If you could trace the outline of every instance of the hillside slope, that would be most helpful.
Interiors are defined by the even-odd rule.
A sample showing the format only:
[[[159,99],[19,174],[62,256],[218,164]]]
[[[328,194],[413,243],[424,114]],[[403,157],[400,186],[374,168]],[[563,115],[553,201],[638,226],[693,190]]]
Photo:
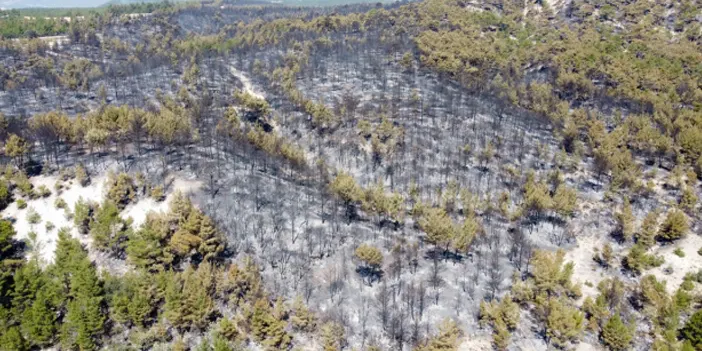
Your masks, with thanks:
[[[145,16],[114,12],[91,14],[66,26],[66,37],[52,43],[36,39],[0,40],[0,140],[4,144],[0,177],[0,322],[0,348],[23,350],[52,347],[68,349],[331,350],[690,350],[702,343],[700,206],[702,166],[702,41],[699,2],[600,1],[580,0],[556,2],[428,0],[408,3],[346,5],[334,8],[207,3],[163,7]]]

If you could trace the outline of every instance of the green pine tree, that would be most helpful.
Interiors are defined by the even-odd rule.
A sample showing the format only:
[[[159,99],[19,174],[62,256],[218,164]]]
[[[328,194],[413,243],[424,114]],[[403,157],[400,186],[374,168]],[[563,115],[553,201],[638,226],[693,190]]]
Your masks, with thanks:
[[[680,335],[684,340],[689,341],[692,345],[699,349],[702,345],[702,310],[698,310],[698,311],[694,313],[686,323],[684,327],[680,331]]]
[[[53,306],[50,304],[52,299],[47,294],[47,290],[37,290],[36,298],[28,309],[26,309],[22,317],[21,326],[23,332],[33,344],[39,347],[45,347],[49,346],[54,342],[58,328],[57,318],[57,314]]]
[[[652,247],[655,243],[655,239],[658,229],[658,212],[654,210],[648,213],[644,218],[642,222],[641,227],[639,231],[636,236],[637,244],[640,244],[643,248],[648,249]]]
[[[679,239],[686,235],[689,228],[688,220],[683,212],[677,209],[673,209],[668,212],[667,216],[660,228],[658,234],[658,240],[671,241]]]
[[[18,327],[14,326],[16,327],[11,327],[3,332],[0,337],[0,351],[23,351],[30,350],[29,343],[25,339],[21,333]]]
[[[170,273],[168,276],[164,294],[165,296],[165,302],[162,316],[167,319],[169,323],[177,328],[181,328],[185,325],[185,321],[184,298],[182,291],[182,280],[179,274]]]
[[[615,313],[607,322],[602,329],[602,339],[605,345],[611,350],[616,351],[620,351],[628,349],[633,338],[632,332],[622,321],[618,313]]]
[[[127,258],[133,264],[138,267],[145,268],[150,271],[161,271],[167,269],[174,262],[174,257],[172,253],[166,249],[167,244],[170,234],[170,227],[166,216],[161,214],[151,213],[147,215],[146,220],[141,229],[130,232],[126,247]]]
[[[62,344],[68,348],[79,348],[83,350],[92,350],[97,348],[104,330],[106,320],[104,308],[104,293],[101,281],[94,266],[88,257],[87,252],[77,240],[70,237],[67,229],[63,228],[59,232],[54,265],[49,269],[53,282],[62,293],[57,294],[59,302],[57,306],[65,304],[66,312],[60,335]]]
[[[214,301],[212,297],[215,289],[214,280],[214,274],[212,266],[206,263],[202,263],[196,271],[189,267],[183,273],[183,288],[182,292],[183,300],[184,318],[188,325],[195,328],[202,329],[206,328],[215,310]]]
[[[128,235],[127,230],[128,226],[120,217],[120,211],[116,204],[106,199],[95,213],[94,219],[90,224],[90,234],[93,239],[93,245],[97,248],[103,250],[111,249],[121,253],[122,246]]]
[[[93,203],[86,201],[81,197],[77,201],[74,206],[74,216],[73,218],[74,224],[81,234],[87,234],[89,231],[96,205]]]

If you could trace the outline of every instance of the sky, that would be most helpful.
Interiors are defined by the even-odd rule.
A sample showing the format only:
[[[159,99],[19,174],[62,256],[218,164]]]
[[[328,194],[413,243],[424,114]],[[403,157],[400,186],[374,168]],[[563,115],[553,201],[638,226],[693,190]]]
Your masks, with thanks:
[[[15,8],[38,7],[53,7],[51,8],[60,7],[94,7],[102,5],[106,0],[0,0],[0,8]]]

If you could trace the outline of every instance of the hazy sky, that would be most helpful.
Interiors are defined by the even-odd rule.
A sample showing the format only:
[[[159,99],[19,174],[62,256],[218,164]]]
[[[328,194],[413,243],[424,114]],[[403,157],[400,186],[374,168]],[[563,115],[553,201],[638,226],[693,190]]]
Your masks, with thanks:
[[[91,7],[100,6],[109,0],[0,0],[0,8],[13,8],[36,7]]]

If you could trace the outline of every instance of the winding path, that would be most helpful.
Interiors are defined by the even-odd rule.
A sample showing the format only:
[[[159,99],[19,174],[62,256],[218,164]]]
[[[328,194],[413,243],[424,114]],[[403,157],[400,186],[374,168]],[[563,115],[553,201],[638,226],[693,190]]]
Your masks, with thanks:
[[[255,88],[248,76],[247,76],[241,71],[237,69],[232,65],[229,65],[229,68],[232,75],[239,79],[242,83],[244,87],[244,91],[245,91],[254,96],[261,99],[265,99],[263,92]]]

